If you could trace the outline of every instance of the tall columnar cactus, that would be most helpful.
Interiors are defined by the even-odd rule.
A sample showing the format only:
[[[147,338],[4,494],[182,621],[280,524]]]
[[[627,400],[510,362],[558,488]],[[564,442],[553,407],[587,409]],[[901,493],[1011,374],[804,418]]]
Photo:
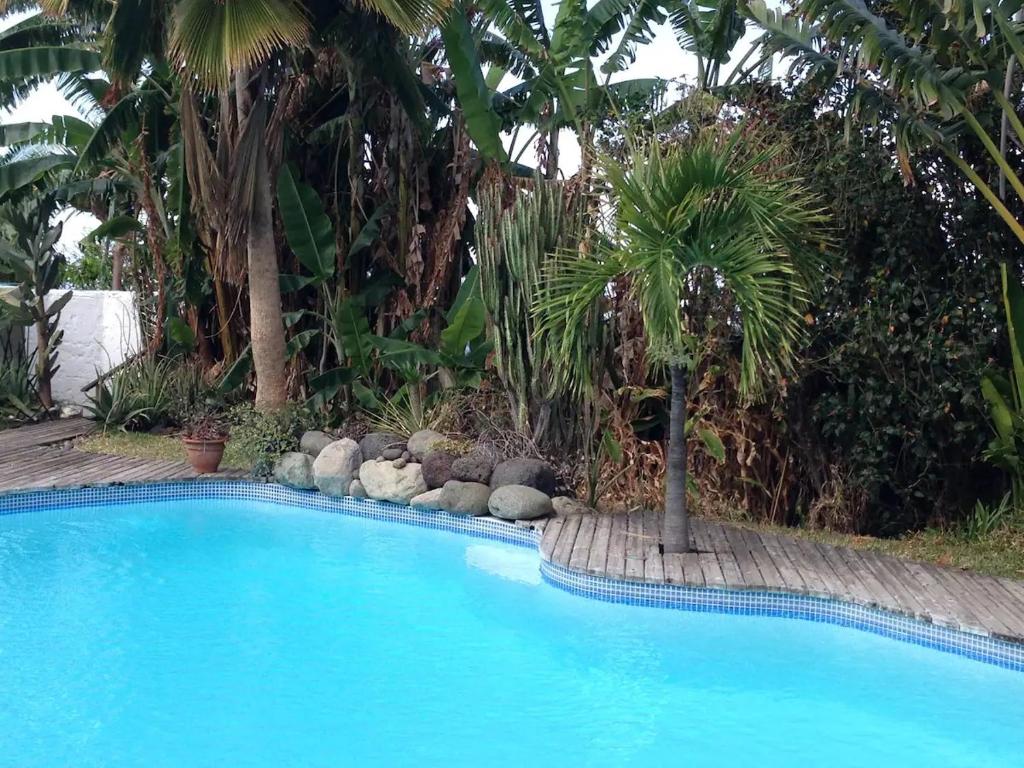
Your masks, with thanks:
[[[518,430],[540,441],[550,419],[551,401],[556,392],[557,380],[548,347],[536,331],[531,307],[543,289],[544,267],[552,254],[577,247],[582,229],[582,212],[578,200],[559,182],[536,179],[530,184],[519,188],[510,194],[501,182],[481,185],[480,208],[476,226],[476,239],[480,270],[482,295],[486,306],[494,344],[496,371],[507,389]]]
[[[57,350],[64,333],[58,327],[61,310],[71,298],[70,290],[47,304],[46,298],[48,293],[59,286],[65,259],[55,248],[62,231],[61,223],[51,227],[49,223],[54,210],[52,203],[45,199],[41,202],[30,202],[20,206],[9,204],[0,213],[0,219],[6,230],[6,242],[0,243],[0,263],[18,282],[18,295],[10,298],[0,310],[17,324],[34,326],[36,338],[35,367],[35,382],[40,402],[46,408],[52,408],[51,380],[58,368],[56,363]]]

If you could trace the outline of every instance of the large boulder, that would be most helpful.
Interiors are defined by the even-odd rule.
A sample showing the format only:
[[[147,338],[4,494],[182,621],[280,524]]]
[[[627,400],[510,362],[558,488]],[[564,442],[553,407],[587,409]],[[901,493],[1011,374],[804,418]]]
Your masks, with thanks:
[[[435,445],[446,440],[446,436],[433,430],[427,429],[415,432],[408,439],[407,447],[415,461],[420,462],[431,450]]]
[[[465,482],[486,483],[490,481],[495,463],[494,457],[487,451],[478,448],[473,450],[467,455],[460,457],[453,462],[451,468],[451,479]]]
[[[450,480],[443,486],[440,496],[440,508],[454,514],[464,514],[478,516],[488,514],[488,500],[491,494],[490,487],[481,483]]]
[[[303,432],[300,441],[300,451],[315,458],[320,454],[322,450],[332,443],[337,439],[323,431],[315,430]]]
[[[277,483],[299,489],[311,489],[315,487],[313,472],[313,457],[305,453],[290,452],[282,455],[275,464],[273,472],[274,479]]]
[[[441,509],[440,500],[442,489],[438,488],[427,491],[412,498],[409,505],[414,508],[428,510],[437,510]]]
[[[523,485],[506,485],[497,488],[492,492],[488,501],[488,509],[493,516],[508,520],[529,520],[549,516],[552,512],[552,505],[550,497],[546,494],[534,488]]]
[[[554,492],[556,482],[553,470],[549,464],[543,460],[531,458],[514,458],[499,463],[494,469],[489,483],[493,489],[513,485],[527,486],[536,489],[550,497]]]
[[[352,480],[359,476],[360,465],[362,464],[362,455],[359,445],[351,439],[345,438],[334,442],[323,449],[313,462],[314,483],[321,491],[331,496],[343,496],[348,494]]]
[[[577,514],[594,514],[596,510],[576,498],[565,496],[557,496],[552,498],[552,505],[555,516],[565,516]]]
[[[367,434],[361,439],[359,444],[363,454],[364,460],[372,460],[382,455],[386,449],[399,449],[399,455],[405,450],[406,442],[405,438],[393,432],[372,432]]]
[[[448,480],[452,479],[452,470],[453,464],[456,460],[456,456],[448,451],[440,450],[432,450],[425,455],[422,460],[422,468],[424,479],[430,489],[441,488]]]
[[[398,468],[390,462],[380,462],[372,460],[363,463],[359,470],[359,478],[368,496],[373,499],[408,505],[414,497],[426,492],[428,489],[423,478],[421,465],[417,463],[408,463]]]

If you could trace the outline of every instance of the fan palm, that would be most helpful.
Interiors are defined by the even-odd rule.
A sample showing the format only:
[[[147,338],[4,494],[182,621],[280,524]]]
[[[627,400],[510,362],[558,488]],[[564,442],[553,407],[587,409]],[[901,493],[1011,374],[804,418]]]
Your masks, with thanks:
[[[574,253],[555,256],[549,268],[549,291],[536,303],[542,326],[556,338],[564,363],[582,375],[588,361],[578,359],[575,332],[584,329],[594,307],[613,287],[625,286],[641,312],[651,359],[668,368],[671,378],[670,432],[666,483],[664,547],[666,552],[685,552],[691,549],[686,499],[686,434],[688,381],[702,347],[715,328],[741,333],[741,389],[749,394],[757,390],[760,376],[789,370],[799,345],[805,324],[803,313],[826,235],[824,215],[816,200],[798,181],[777,170],[770,174],[764,170],[774,151],[744,151],[743,134],[739,128],[728,136],[708,134],[688,145],[661,149],[656,143],[635,153],[627,166],[608,164],[607,173],[618,214],[609,246],[582,257]]]
[[[181,0],[176,7],[170,35],[170,52],[184,71],[194,76],[202,86],[228,91],[233,80],[240,139],[234,150],[244,181],[242,198],[235,197],[246,213],[251,342],[257,384],[256,405],[267,410],[280,407],[287,401],[286,350],[272,208],[273,165],[267,149],[268,103],[275,91],[274,69],[268,64],[290,46],[304,45],[311,31],[311,10],[297,0]],[[404,31],[410,33],[437,21],[447,7],[446,0],[368,0],[364,5]]]

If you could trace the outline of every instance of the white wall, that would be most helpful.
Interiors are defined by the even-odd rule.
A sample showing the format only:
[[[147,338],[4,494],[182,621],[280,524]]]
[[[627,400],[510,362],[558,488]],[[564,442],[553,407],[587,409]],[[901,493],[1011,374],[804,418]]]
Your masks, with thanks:
[[[117,365],[140,348],[141,336],[133,293],[125,291],[74,291],[71,300],[62,310],[59,327],[65,333],[57,352],[59,369],[52,383],[54,400],[61,404],[84,405],[88,400],[81,388],[95,379],[98,372],[104,372]],[[28,329],[27,350],[35,349],[35,331]],[[62,296],[66,291],[56,290],[47,295],[48,302]]]

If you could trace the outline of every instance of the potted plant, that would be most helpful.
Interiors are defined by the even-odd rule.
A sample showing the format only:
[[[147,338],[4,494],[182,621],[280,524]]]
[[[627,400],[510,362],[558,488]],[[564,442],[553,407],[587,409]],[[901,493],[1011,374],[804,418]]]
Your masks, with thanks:
[[[189,417],[183,425],[183,441],[189,461],[195,471],[201,474],[216,473],[220,464],[228,437],[228,429],[220,416],[208,411],[201,411]]]

